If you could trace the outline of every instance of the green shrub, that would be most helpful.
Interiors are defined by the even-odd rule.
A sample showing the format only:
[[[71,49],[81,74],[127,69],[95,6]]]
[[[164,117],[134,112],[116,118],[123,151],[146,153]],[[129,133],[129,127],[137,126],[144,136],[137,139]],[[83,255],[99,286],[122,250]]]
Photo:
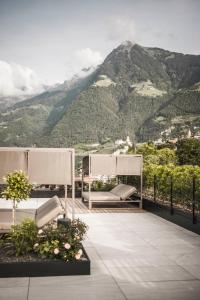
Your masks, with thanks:
[[[109,191],[115,187],[116,185],[116,178],[113,178],[109,179],[105,182],[101,180],[97,180],[92,182],[91,190],[94,191]]]
[[[24,255],[25,255],[33,251],[33,246],[35,243],[37,236],[38,229],[34,221],[27,219],[26,219],[20,224],[12,226],[12,230],[8,233],[5,243],[6,242],[10,249],[11,254],[13,254],[17,256]]]
[[[80,259],[82,255],[82,248],[81,244],[88,228],[86,224],[78,219],[76,219],[70,222],[67,227],[60,225],[57,227],[53,224],[46,225],[43,229],[38,229],[36,225],[32,220],[26,219],[21,224],[12,226],[11,232],[6,235],[6,237],[0,245],[6,250],[7,254],[11,255],[20,256],[30,254],[35,254],[42,258],[59,259],[66,260]]]
[[[36,241],[34,245],[34,250],[40,257],[45,258],[61,259],[67,261],[67,260],[80,259],[82,254],[81,243],[87,230],[87,225],[78,219],[69,222],[71,223],[66,227],[59,225],[56,229],[52,224],[46,226],[42,229],[38,231],[38,235]]]

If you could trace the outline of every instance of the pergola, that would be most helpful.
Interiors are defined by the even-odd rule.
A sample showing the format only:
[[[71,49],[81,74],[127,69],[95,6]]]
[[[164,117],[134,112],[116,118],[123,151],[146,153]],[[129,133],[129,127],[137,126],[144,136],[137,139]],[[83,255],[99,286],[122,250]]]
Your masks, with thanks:
[[[121,175],[130,176],[140,176],[140,207],[142,207],[142,189],[143,181],[142,177],[143,167],[143,155],[124,155],[102,154],[89,154],[83,158],[82,171],[82,193],[83,191],[83,185],[85,176],[87,176],[89,180],[89,196],[91,191],[91,183],[96,177],[100,175],[115,176],[123,176]]]
[[[52,148],[24,148],[2,147],[0,150],[0,184],[3,184],[3,177],[10,172],[17,170],[21,170],[27,174],[29,178],[29,183],[35,183],[41,185],[64,185],[65,189],[65,214],[67,214],[67,208],[68,186],[70,185],[72,188],[72,220],[74,217],[75,212],[74,209],[75,187],[74,180],[74,174],[75,158],[74,149]]]

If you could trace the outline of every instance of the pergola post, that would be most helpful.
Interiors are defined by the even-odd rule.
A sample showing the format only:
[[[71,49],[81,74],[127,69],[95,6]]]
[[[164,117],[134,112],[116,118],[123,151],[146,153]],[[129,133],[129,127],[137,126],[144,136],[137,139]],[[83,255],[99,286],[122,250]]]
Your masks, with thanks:
[[[75,158],[74,149],[72,149],[71,161],[72,175],[72,179],[71,177],[72,183],[72,220],[74,220],[75,214],[75,170],[74,172],[75,168]]]
[[[91,195],[91,185],[90,181],[91,171],[91,158],[89,155],[89,210],[93,209],[92,208],[92,204],[90,199]]]
[[[142,208],[143,206],[143,202],[142,204],[143,200],[143,195],[142,197],[143,191],[143,178],[142,173],[141,171],[140,182],[140,202],[139,207]]]
[[[68,193],[68,189],[67,185],[64,186],[65,194],[64,193],[65,201],[65,212],[64,217],[68,217],[67,207]]]

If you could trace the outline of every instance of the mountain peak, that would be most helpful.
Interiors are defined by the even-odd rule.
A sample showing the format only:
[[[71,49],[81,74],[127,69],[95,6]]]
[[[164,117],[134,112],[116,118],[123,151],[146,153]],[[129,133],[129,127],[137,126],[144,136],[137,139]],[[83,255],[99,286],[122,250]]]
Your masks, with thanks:
[[[117,49],[117,50],[124,51],[130,51],[131,49],[134,45],[134,43],[130,41],[127,40],[125,41],[118,46]]]

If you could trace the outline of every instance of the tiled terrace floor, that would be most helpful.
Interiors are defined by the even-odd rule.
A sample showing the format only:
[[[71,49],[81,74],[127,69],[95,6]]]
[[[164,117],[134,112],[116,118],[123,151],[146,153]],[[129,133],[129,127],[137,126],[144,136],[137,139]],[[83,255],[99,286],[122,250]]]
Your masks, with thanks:
[[[0,279],[0,300],[55,300],[60,299],[79,300],[94,300],[98,299],[115,300],[127,299],[146,300],[172,300],[176,299],[181,300],[200,300],[200,236],[197,235],[152,214],[147,212],[133,213],[90,213],[88,212],[77,215],[89,225],[88,237],[84,244],[90,258],[92,266],[90,276],[76,276],[56,277],[34,278],[20,278]]]

